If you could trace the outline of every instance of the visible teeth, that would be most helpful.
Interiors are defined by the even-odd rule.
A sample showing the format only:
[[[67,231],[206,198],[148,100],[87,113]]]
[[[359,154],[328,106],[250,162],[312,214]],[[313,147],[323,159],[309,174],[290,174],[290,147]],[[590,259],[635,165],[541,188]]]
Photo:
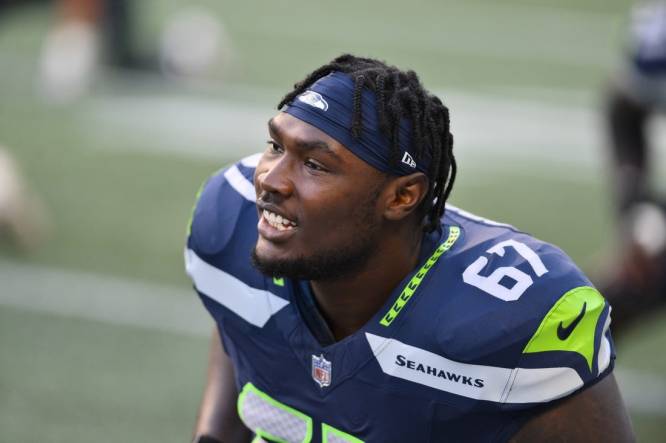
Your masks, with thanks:
[[[273,227],[281,231],[291,229],[296,226],[296,223],[283,217],[280,215],[271,212],[267,210],[263,210],[262,214],[265,220]]]

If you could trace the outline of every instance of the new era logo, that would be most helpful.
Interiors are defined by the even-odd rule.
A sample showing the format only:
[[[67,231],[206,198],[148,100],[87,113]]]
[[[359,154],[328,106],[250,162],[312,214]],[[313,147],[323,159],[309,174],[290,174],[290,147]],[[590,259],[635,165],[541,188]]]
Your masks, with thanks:
[[[297,99],[302,102],[314,107],[322,110],[326,112],[328,108],[328,104],[319,93],[309,90],[299,95]]]
[[[416,163],[412,157],[408,152],[405,152],[402,159],[402,163],[403,163],[411,167],[412,168],[416,168]]]

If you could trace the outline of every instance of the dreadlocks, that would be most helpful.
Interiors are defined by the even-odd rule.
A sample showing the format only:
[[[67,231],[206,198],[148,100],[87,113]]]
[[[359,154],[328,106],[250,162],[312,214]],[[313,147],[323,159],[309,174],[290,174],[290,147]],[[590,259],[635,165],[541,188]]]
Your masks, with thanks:
[[[350,75],[354,81],[352,135],[356,138],[360,138],[362,131],[362,105],[361,94],[364,87],[375,91],[380,129],[390,141],[390,160],[396,165],[399,161],[399,125],[402,118],[406,118],[411,122],[412,132],[412,147],[417,159],[423,159],[428,151],[432,158],[428,171],[429,183],[428,191],[420,209],[427,218],[424,228],[428,233],[440,228],[440,219],[444,211],[445,203],[451,192],[457,171],[456,162],[452,152],[453,144],[453,137],[450,132],[450,121],[448,108],[436,97],[425,90],[415,72],[411,70],[405,72],[378,60],[345,54],[314,71],[294,86],[294,90],[287,94],[278,105],[278,109],[291,102],[317,80],[333,72],[340,72]]]

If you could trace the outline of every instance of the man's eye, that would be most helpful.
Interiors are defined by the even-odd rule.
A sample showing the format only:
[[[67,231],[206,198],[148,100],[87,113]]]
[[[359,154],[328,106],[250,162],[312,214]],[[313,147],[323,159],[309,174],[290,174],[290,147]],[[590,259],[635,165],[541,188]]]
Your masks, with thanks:
[[[283,148],[275,142],[270,140],[268,142],[267,140],[268,148],[269,150],[274,153],[281,153],[283,150]]]
[[[325,171],[325,168],[319,164],[313,161],[308,159],[304,163],[307,168],[317,171]]]

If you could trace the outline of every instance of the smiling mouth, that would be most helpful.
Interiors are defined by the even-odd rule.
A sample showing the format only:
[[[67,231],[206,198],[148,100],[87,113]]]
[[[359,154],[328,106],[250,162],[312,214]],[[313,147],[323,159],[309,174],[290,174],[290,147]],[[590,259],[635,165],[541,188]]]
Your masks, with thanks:
[[[297,226],[296,223],[282,216],[269,211],[264,208],[262,215],[265,221],[271,226],[279,231],[283,231],[290,230]]]

